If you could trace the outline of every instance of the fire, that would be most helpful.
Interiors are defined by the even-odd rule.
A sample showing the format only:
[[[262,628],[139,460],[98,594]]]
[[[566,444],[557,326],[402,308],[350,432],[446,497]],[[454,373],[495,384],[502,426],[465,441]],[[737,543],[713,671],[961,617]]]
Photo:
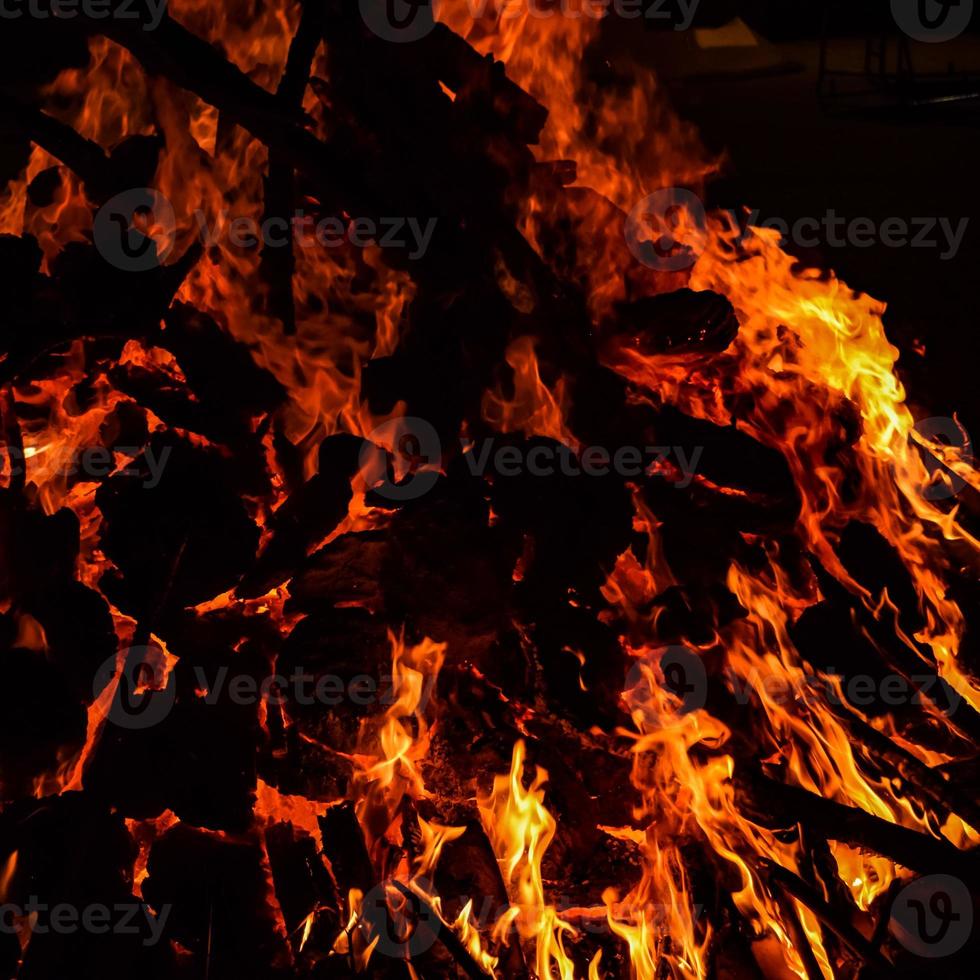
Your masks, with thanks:
[[[348,895],[347,905],[349,910],[348,922],[338,937],[332,950],[333,954],[347,959],[355,973],[361,973],[366,970],[372,954],[380,939],[379,935],[369,938],[370,930],[363,915],[363,893],[358,889],[351,889]]]
[[[147,867],[151,846],[156,839],[179,822],[178,818],[169,808],[157,817],[139,821],[128,817],[125,824],[138,845],[139,850],[134,865],[132,882],[134,894],[142,898],[142,886],[149,873]]]
[[[508,349],[505,359],[513,371],[513,398],[507,398],[502,392],[487,392],[484,398],[483,415],[500,432],[520,431],[527,435],[537,435],[549,437],[571,447],[576,447],[578,443],[566,427],[564,420],[568,407],[563,379],[559,378],[551,389],[541,378],[538,360],[530,337],[524,337],[513,342]]]
[[[494,937],[507,943],[511,929],[515,927],[521,940],[534,941],[536,973],[540,977],[554,977],[555,973],[564,980],[574,980],[574,963],[564,949],[565,938],[576,934],[576,929],[560,918],[556,909],[546,901],[542,872],[542,861],[556,831],[556,822],[544,805],[547,772],[538,766],[529,787],[524,786],[526,746],[522,739],[514,744],[510,774],[495,776],[490,794],[479,801],[481,818],[496,852],[512,901],[510,908],[498,919],[494,929]]]
[[[436,15],[480,51],[505,61],[508,77],[551,108],[535,154],[539,167],[563,175],[554,187],[536,186],[518,206],[521,232],[547,263],[549,233],[566,226],[574,245],[559,274],[583,287],[603,363],[629,382],[633,399],[738,429],[786,459],[800,503],[795,537],[874,620],[898,624],[899,611],[886,589],[875,595],[846,568],[835,548],[851,520],[871,525],[894,550],[912,582],[923,626],[912,636],[896,630],[907,651],[980,710],[980,688],[959,656],[967,621],[950,588],[955,573],[948,546],[975,559],[980,543],[958,520],[958,508],[936,502],[925,452],[977,489],[980,477],[963,452],[920,435],[896,371],[899,352],[886,337],[884,303],[853,292],[831,273],[799,268],[771,231],[756,228],[743,240],[730,219],[709,214],[703,230],[682,213],[676,235],[696,259],[689,270],[661,272],[639,267],[623,243],[627,216],[651,192],[668,186],[699,192],[717,168],[649,73],[619,92],[599,91],[582,66],[600,22],[589,15],[533,17],[527,4],[490,0],[477,14],[471,4],[440,0]],[[294,483],[277,457],[277,438],[297,451],[302,478],[312,477],[323,437],[350,432],[394,449],[404,401],[376,415],[361,387],[370,363],[397,354],[418,286],[375,247],[307,248],[303,215],[292,226],[289,326],[261,272],[262,252],[235,246],[227,232],[233,218],[263,219],[269,151],[240,126],[223,125],[218,110],[160,77],[149,77],[130,52],[103,38],[92,39],[88,67],[64,71],[43,93],[60,119],[108,152],[126,138],[160,136],[163,150],[149,182],[171,203],[178,222],[170,265],[202,244],[202,253],[175,296],[212,319],[284,387],[285,404],[250,424],[268,465],[271,493],[249,504],[269,541],[269,520]],[[615,627],[634,668],[620,701],[633,726],[612,733],[629,740],[633,825],[599,830],[636,849],[639,878],[631,888],[606,888],[590,915],[604,915],[637,980],[708,977],[714,926],[702,917],[688,849],[700,848],[758,941],[777,944],[784,973],[833,977],[837,969],[816,914],[772,884],[767,868],[801,875],[807,847],[801,833],[776,833],[752,817],[738,797],[738,733],[705,705],[687,711],[666,681],[658,597],[680,584],[665,557],[659,519],[639,487],[631,485],[636,546],[619,555],[602,588],[601,623]],[[718,676],[753,720],[759,768],[777,772],[785,783],[965,850],[978,844],[978,828],[934,810],[874,765],[873,755],[818,692],[836,684],[807,663],[792,640],[792,626],[824,598],[813,580],[802,584],[774,544],[758,539],[759,565],[732,562],[724,584],[743,612],[691,652],[723,670]],[[342,756],[355,767],[348,791],[376,873],[387,879],[386,903],[399,900],[392,881],[419,892],[442,914],[431,879],[446,848],[466,832],[443,822],[425,776],[440,723],[435,690],[451,646],[427,637],[414,644],[391,632],[392,702],[362,721],[355,750]],[[49,355],[45,377],[11,384],[2,404],[4,428],[18,428],[25,471],[16,475],[10,446],[0,476],[3,488],[18,487],[48,515],[68,506],[80,520],[79,580],[95,589],[110,564],[100,550],[96,482],[70,473],[81,451],[102,445],[115,413],[136,403],[113,383],[110,367],[139,367],[186,386],[178,360],[147,338],[128,340],[114,358],[95,359],[87,340],[76,340]],[[475,800],[511,902],[492,928],[493,941],[532,949],[536,977],[574,980],[579,929],[549,900],[543,867],[559,825],[545,804],[548,772],[527,762],[535,748],[516,740],[509,769]],[[738,335],[723,355],[641,353],[607,336],[617,301],[661,293],[684,285],[726,296],[738,316]],[[97,191],[39,147],[0,203],[0,232],[35,235],[48,273],[66,245],[91,241]],[[279,83],[301,12],[299,4],[174,0],[169,13],[271,92]],[[572,384],[549,367],[535,336],[509,336],[503,376],[482,395],[481,419],[497,432],[546,437],[579,448],[569,424]],[[826,844],[856,912],[881,914],[882,894],[911,873],[893,861],[831,840]],[[37,782],[36,795],[80,790],[117,690],[115,678],[89,705],[86,740]],[[284,793],[260,778],[255,788],[252,834],[285,820],[323,844],[319,821],[332,803]],[[380,940],[360,889],[352,888],[332,953],[365,971]],[[351,478],[354,493],[344,520],[312,552],[351,532],[383,529],[396,513],[369,505],[379,474],[367,466]],[[285,635],[300,616],[286,612],[287,585],[254,600],[238,600],[231,590],[193,608],[199,617],[225,612],[270,618]],[[469,900],[450,927],[479,966],[492,976],[500,971]],[[126,820],[138,847],[132,887],[141,895],[150,846],[179,819],[168,809],[152,820]],[[860,718],[924,765],[934,768],[955,758],[918,744],[890,719]],[[330,132],[329,84],[310,84],[302,102],[316,136]],[[49,646],[42,624],[17,609],[17,645],[44,657]],[[501,265],[498,284],[515,309],[531,318],[536,299]],[[422,850],[410,857],[403,849],[406,815],[416,802],[432,805],[434,817],[415,815]],[[48,204],[31,203],[26,188],[40,173],[56,166],[61,178]],[[151,635],[164,683],[177,660]],[[131,641],[138,624],[113,608],[118,638]],[[0,870],[0,898],[18,869],[14,850]],[[927,701],[923,714],[947,731],[952,722]],[[602,949],[588,961],[588,980],[602,977]],[[579,689],[593,653],[569,647],[581,668]],[[302,922],[301,950],[313,932],[316,909]],[[325,53],[318,49],[313,75],[330,75]],[[165,422],[146,410],[147,432],[164,430]],[[115,472],[132,461],[117,450]],[[843,436],[852,411],[854,439]],[[146,228],[162,245],[159,225]]]
[[[358,805],[358,816],[368,833],[368,841],[375,842],[391,829],[396,820],[403,798],[421,799],[428,795],[419,766],[428,753],[433,726],[428,720],[432,715],[431,695],[446,654],[446,644],[435,642],[427,638],[417,645],[407,645],[403,636],[389,634],[392,650],[392,700],[379,724],[372,720],[365,721],[361,734],[361,746],[356,759],[359,769],[352,786],[352,794]]]

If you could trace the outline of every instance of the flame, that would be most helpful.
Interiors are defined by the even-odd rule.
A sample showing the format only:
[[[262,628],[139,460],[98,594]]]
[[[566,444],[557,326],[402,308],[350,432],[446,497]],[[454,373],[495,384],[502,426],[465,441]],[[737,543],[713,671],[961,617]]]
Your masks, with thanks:
[[[422,799],[428,795],[419,765],[428,752],[432,731],[432,706],[430,700],[436,679],[444,661],[447,645],[426,638],[416,645],[406,645],[403,634],[399,636],[389,632],[389,640],[392,646],[392,700],[379,723],[369,719],[363,723],[356,762],[359,768],[352,782],[351,794],[357,801],[358,818],[367,831],[370,845],[380,839],[395,824],[403,798]]]
[[[565,16],[533,17],[528,5],[492,0],[482,6],[439,0],[436,15],[481,52],[506,62],[508,76],[550,108],[535,158],[575,177],[535,189],[520,206],[521,231],[547,261],[547,231],[561,223],[576,245],[562,275],[583,285],[598,337],[615,301],[687,285],[727,296],[739,317],[739,334],[724,355],[649,355],[603,342],[604,363],[629,381],[638,397],[741,430],[786,457],[801,503],[796,533],[807,550],[877,619],[898,623],[889,594],[873,595],[850,575],[834,551],[842,528],[855,518],[873,525],[898,555],[913,584],[924,626],[913,636],[897,636],[977,709],[980,689],[959,658],[966,617],[948,588],[955,572],[946,545],[976,557],[980,544],[958,521],[958,508],[936,502],[922,450],[931,453],[959,478],[980,489],[980,477],[963,452],[919,435],[895,368],[898,351],[886,338],[884,303],[853,292],[832,274],[798,267],[770,231],[755,228],[743,241],[730,218],[709,216],[697,262],[689,272],[661,273],[639,267],[624,245],[624,215],[652,191],[665,186],[699,190],[719,165],[702,150],[693,128],[676,118],[652,74],[639,72],[634,85],[601,88],[583,72],[584,54],[600,23],[574,4]],[[225,232],[231,217],[262,218],[267,151],[239,127],[221,127],[217,110],[160,78],[149,78],[127,50],[93,37],[87,67],[63,71],[43,93],[57,115],[108,152],[127,137],[161,135],[165,147],[152,183],[173,205],[178,225],[173,262],[206,232],[215,236],[176,297],[210,316],[284,386],[288,402],[267,421],[299,450],[309,478],[322,437],[341,431],[364,435],[406,411],[403,403],[377,418],[360,394],[365,364],[395,352],[416,287],[407,273],[388,268],[379,250],[293,246],[294,333],[273,314],[257,251],[235,248]],[[677,582],[664,557],[657,516],[636,491],[633,529],[647,547],[621,555],[603,587],[605,623],[626,623],[624,645],[638,669],[622,700],[632,720],[632,784],[639,797],[632,827],[604,829],[638,849],[641,879],[625,896],[608,889],[602,898],[609,928],[628,949],[632,977],[706,977],[711,929],[699,919],[683,847],[697,840],[736,883],[731,897],[758,935],[777,940],[788,971],[806,977],[802,940],[826,977],[834,974],[813,913],[770,892],[760,868],[768,861],[798,873],[801,844],[779,838],[738,810],[732,732],[705,709],[685,712],[664,683],[655,599]],[[811,693],[823,683],[795,650],[789,627],[820,595],[796,583],[771,546],[761,570],[731,565],[726,585],[747,613],[696,652],[724,661],[726,681],[748,691],[765,758],[789,783],[963,848],[977,844],[977,832],[956,817],[942,820],[880,773],[829,707]],[[117,390],[81,339],[50,357],[45,376],[11,386],[9,403],[22,432],[27,486],[48,515],[70,506],[82,525],[77,577],[94,588],[109,564],[100,551],[96,482],[67,478],[78,451],[99,443],[101,426],[130,397]],[[391,635],[394,702],[361,726],[350,793],[376,865],[386,840],[398,841],[404,800],[432,800],[422,775],[437,723],[430,696],[448,647],[428,638],[413,646]],[[557,825],[544,804],[547,775],[539,766],[525,786],[526,743],[517,741],[508,774],[497,776],[478,806],[512,899],[493,936],[533,944],[536,975],[572,979],[575,968],[563,945],[578,933],[547,899],[542,866]],[[82,181],[36,147],[25,170],[0,200],[0,231],[37,237],[46,273],[66,244],[90,241],[95,202]],[[273,92],[299,19],[299,4],[172,0],[169,13]],[[570,385],[564,377],[544,377],[532,337],[513,339],[504,355],[512,377],[483,396],[482,415],[494,429],[578,444],[567,424]],[[840,876],[862,912],[907,871],[885,858],[829,842]],[[116,688],[113,680],[90,706],[85,744],[36,782],[37,795],[81,789],[84,766],[98,742]],[[286,794],[259,780],[255,808],[257,826],[284,819],[318,838],[324,803]],[[463,829],[419,817],[423,853],[393,872],[416,888]],[[332,950],[364,971],[376,945],[356,888],[348,894],[348,923]],[[229,608],[289,627],[284,588],[254,601],[222,595],[196,608],[198,616]],[[372,474],[358,473],[347,518],[319,546],[341,534],[383,526],[391,514],[366,504]],[[150,821],[126,821],[139,844],[133,886],[140,892],[151,842],[177,819],[169,811]],[[183,381],[180,367],[169,353],[132,340],[118,359]],[[287,494],[269,426],[262,437],[274,492],[254,505],[263,525]],[[468,903],[452,927],[488,973],[496,971]],[[951,758],[919,745],[888,718],[867,721],[929,766]],[[62,180],[47,206],[28,202],[29,182],[53,166]],[[42,654],[48,645],[41,625],[18,613],[18,642]],[[502,269],[501,287],[517,310],[530,314],[535,300]],[[303,104],[320,136],[326,134],[326,115],[311,85]],[[112,610],[120,641],[131,637],[136,624]],[[860,425],[852,445],[841,436],[850,409]],[[796,697],[779,699],[758,678],[774,679]],[[0,873],[0,896],[10,886],[16,851]],[[588,963],[588,980],[599,980],[601,950]],[[156,638],[167,675],[175,660]],[[148,412],[151,432],[165,424]],[[328,74],[322,53],[314,74]]]
[[[556,831],[556,822],[544,805],[544,787],[548,778],[547,772],[538,766],[529,787],[524,787],[525,743],[520,738],[514,745],[509,774],[495,776],[490,794],[479,799],[480,816],[497,856],[505,882],[511,895],[511,905],[494,926],[494,937],[507,943],[512,925],[522,940],[534,940],[536,974],[540,977],[553,977],[555,973],[564,980],[574,980],[574,963],[564,948],[564,938],[578,934],[576,928],[560,918],[555,907],[546,902],[542,873],[542,861]]]
[[[137,843],[138,851],[133,870],[132,886],[134,892],[138,897],[142,897],[142,886],[149,873],[147,867],[150,850],[154,841],[180,821],[171,810],[167,809],[157,817],[143,820],[126,818],[126,827]]]
[[[417,862],[417,875],[421,877],[430,875],[438,862],[445,844],[457,839],[465,833],[465,827],[458,827],[442,825],[434,821],[429,821],[419,816],[418,820],[423,842],[423,851]]]
[[[327,810],[329,803],[320,803],[299,795],[284,794],[259,778],[257,785],[254,814],[261,822],[271,824],[277,822],[284,821],[302,829],[312,836],[322,850],[322,838],[318,820]]]
[[[519,431],[529,436],[533,435],[549,437],[573,448],[579,445],[566,426],[564,420],[568,407],[565,395],[565,382],[560,377],[551,389],[542,380],[532,338],[522,337],[510,344],[504,357],[513,371],[513,398],[508,398],[500,391],[484,393],[483,416],[498,430],[505,433]]]
[[[349,891],[347,904],[349,912],[347,924],[338,936],[332,948],[332,954],[347,958],[353,968],[353,972],[360,973],[366,970],[372,954],[380,939],[379,935],[369,938],[370,928],[363,914],[363,894],[359,889],[353,888]]]
[[[17,870],[18,856],[18,850],[14,849],[7,857],[0,872],[0,902],[5,901],[8,896],[10,885]]]

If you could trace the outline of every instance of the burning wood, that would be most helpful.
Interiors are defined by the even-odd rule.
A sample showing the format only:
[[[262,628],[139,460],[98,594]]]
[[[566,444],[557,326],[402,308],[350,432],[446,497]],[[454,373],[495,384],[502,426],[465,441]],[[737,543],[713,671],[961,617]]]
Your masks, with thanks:
[[[5,976],[276,978],[663,978],[912,976],[938,950],[965,976],[978,874],[976,583],[980,546],[965,515],[934,490],[943,481],[977,482],[966,454],[916,435],[876,302],[795,264],[767,235],[747,238],[723,216],[673,227],[694,268],[663,260],[663,238],[632,205],[658,186],[700,187],[713,168],[643,71],[600,89],[589,54],[594,20],[505,15],[445,0],[416,39],[399,44],[372,29],[372,2],[174,3],[153,22],[83,13],[8,28],[48,40],[36,94],[0,93],[0,118],[31,155],[0,201],[0,441],[0,626],[5,674],[0,741],[0,960]],[[224,229],[229,218],[282,235],[249,244]],[[413,253],[386,232],[396,216],[422,230]],[[100,907],[138,910],[135,932],[91,915]]]

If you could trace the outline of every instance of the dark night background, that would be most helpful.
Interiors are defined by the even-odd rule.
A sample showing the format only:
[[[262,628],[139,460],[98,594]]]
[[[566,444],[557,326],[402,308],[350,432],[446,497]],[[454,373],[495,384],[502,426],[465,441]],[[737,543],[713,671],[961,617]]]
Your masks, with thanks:
[[[758,208],[762,218],[820,217],[831,209],[850,220],[868,217],[878,225],[887,218],[947,217],[954,226],[969,218],[962,246],[953,258],[942,260],[938,249],[851,246],[805,250],[787,246],[810,264],[832,268],[848,285],[887,302],[886,330],[903,354],[899,364],[915,417],[957,414],[976,440],[980,437],[980,400],[977,377],[980,321],[976,293],[980,272],[979,97],[903,109],[886,94],[822,105],[817,95],[820,40],[827,15],[828,65],[836,69],[863,70],[866,38],[887,38],[888,65],[895,66],[898,36],[887,0],[834,3],[817,0],[701,0],[693,26],[715,27],[740,15],[762,42],[759,47],[698,52],[694,32],[650,32],[606,22],[606,41],[612,50],[625,45],[635,57],[657,67],[681,116],[696,122],[709,149],[728,152],[724,176],[711,187],[711,205]],[[942,95],[980,93],[980,8],[974,12],[971,30],[954,40],[938,44],[910,43],[913,65],[920,76],[956,70],[974,78],[942,87]],[[916,338],[925,343],[925,358],[911,350]],[[926,79],[916,92],[936,91]],[[860,79],[849,87],[867,87]]]

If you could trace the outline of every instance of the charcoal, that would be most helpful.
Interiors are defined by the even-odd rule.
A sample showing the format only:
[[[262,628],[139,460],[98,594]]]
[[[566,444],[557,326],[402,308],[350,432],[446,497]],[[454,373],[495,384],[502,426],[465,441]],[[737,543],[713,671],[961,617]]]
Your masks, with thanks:
[[[282,911],[287,933],[291,938],[294,950],[300,945],[296,932],[301,931],[304,921],[316,910],[316,929],[332,942],[342,926],[340,896],[312,837],[283,820],[274,824],[266,830],[264,837],[269,857],[277,900]]]
[[[49,167],[42,171],[32,180],[27,189],[28,200],[34,206],[40,208],[46,207],[52,203],[63,186],[63,173],[61,167]]]
[[[144,446],[149,436],[149,432],[146,411],[136,403],[126,401],[119,404],[109,413],[101,424],[99,432],[101,445],[114,451],[118,449],[137,449]]]
[[[925,628],[925,620],[919,609],[919,603],[910,576],[895,550],[873,526],[859,521],[850,521],[842,532],[836,550],[842,563],[851,575],[877,599],[887,590],[889,600],[899,609],[899,622],[903,630],[911,636]]]
[[[484,501],[474,502],[443,497],[437,490],[404,508],[390,523],[379,579],[387,619],[394,623],[405,623],[416,632],[449,642],[453,657],[481,662],[500,630],[507,625],[507,611],[516,552],[508,545],[507,536],[489,525],[489,511]]]
[[[154,842],[147,863],[149,874],[143,885],[143,893],[153,909],[172,906],[164,934],[192,952],[199,970],[207,967],[210,977],[228,980],[233,977],[269,980],[281,975],[274,965],[282,949],[283,940],[277,933],[268,902],[269,884],[263,866],[262,850],[256,842],[216,836],[179,823]]]
[[[507,892],[491,844],[479,822],[468,822],[462,836],[445,844],[443,858],[437,866],[434,881],[437,891],[443,900],[443,909],[447,918],[452,922],[468,901],[478,896],[491,901],[491,909],[494,914],[508,905]],[[474,901],[474,914],[482,912]]]
[[[186,304],[177,302],[165,314],[165,328],[159,343],[174,354],[188,380],[189,386],[205,403],[208,413],[222,415],[229,410],[253,416],[274,410],[285,399],[285,390],[273,376],[256,364],[248,348],[223,331],[215,321]]]
[[[562,598],[571,588],[593,596],[630,540],[631,521],[629,493],[624,483],[610,476],[566,475],[557,466],[551,475],[535,475],[523,469],[515,476],[495,476],[491,492],[492,506],[505,530],[525,534],[525,553],[528,557],[518,589],[521,603],[532,603],[537,599]],[[525,440],[500,438],[498,445],[515,444],[524,459],[537,445],[546,448],[555,460],[568,451],[552,440],[540,438]]]
[[[153,818],[165,809],[171,809],[181,818],[197,826],[240,833],[250,824],[255,778],[257,705],[210,704],[202,696],[179,697],[169,710],[159,709],[164,718],[147,727],[131,728],[109,721],[84,772],[85,785],[97,798],[104,798],[125,815],[139,819]],[[157,718],[149,708],[145,717]],[[121,772],[128,773],[126,780],[118,779]]]
[[[324,608],[329,609],[342,603],[360,605],[370,608],[380,608],[383,601],[379,586],[382,565],[390,547],[387,531],[367,531],[341,535],[312,555],[289,583],[289,609],[311,612]]]
[[[150,410],[172,428],[188,431],[205,437],[217,443],[233,442],[247,438],[248,430],[244,419],[225,410],[212,411],[195,398],[193,392],[184,384],[163,371],[137,364],[127,364],[112,367],[109,372],[109,378],[113,386]]]
[[[284,794],[303,796],[311,800],[333,802],[344,797],[349,790],[354,770],[352,762],[334,750],[332,745],[319,742],[305,733],[315,727],[310,723],[302,722],[285,727],[279,711],[270,711],[267,721],[270,737],[269,744],[261,748],[256,760],[258,777]],[[328,735],[331,730],[329,726],[323,726]]]
[[[303,561],[311,548],[334,530],[346,514],[353,495],[351,480],[359,467],[363,441],[355,436],[337,435],[324,440],[319,449],[319,472],[291,495],[274,513],[270,522],[271,536],[238,590],[239,594],[246,597],[262,595],[289,577]]]
[[[335,880],[345,896],[353,888],[357,888],[365,895],[371,892],[378,882],[352,803],[343,802],[329,808],[324,816],[318,819],[323,841],[324,854],[328,859]]]
[[[746,614],[735,597],[716,577],[701,576],[699,581],[670,586],[637,609],[645,617],[653,617],[654,635],[659,642],[665,645],[677,644],[701,647],[710,644],[716,637],[718,631]],[[643,549],[635,543],[631,549],[638,561],[643,562]],[[627,621],[616,626],[630,633],[632,626]],[[636,637],[638,641],[646,625],[642,625]]]
[[[954,754],[960,737],[971,738],[980,725],[976,712],[953,692],[930,664],[931,653],[925,644],[916,642],[915,653],[907,647],[897,634],[892,616],[887,613],[877,619],[825,570],[815,558],[811,558],[825,602],[808,608],[791,629],[791,635],[803,656],[819,669],[841,674],[846,678],[865,676],[874,678],[877,691],[887,677],[899,674],[909,686],[908,704],[886,704],[878,697],[858,707],[873,716],[888,709],[900,725],[906,726],[908,737]],[[919,704],[923,696],[931,700],[950,723],[941,727]]]
[[[102,178],[101,185],[94,188],[86,187],[86,193],[93,192],[96,200],[106,199],[116,194],[134,187],[151,187],[158,165],[163,146],[162,138],[155,135],[132,135],[125,138],[112,148],[109,154],[108,171]]]
[[[5,673],[0,710],[0,781],[5,800],[31,794],[33,779],[57,768],[60,752],[81,746],[85,739],[86,715],[82,699],[74,694],[59,668],[47,660],[42,652],[8,646],[3,652]]]
[[[30,299],[35,277],[39,276],[42,257],[42,253],[36,239],[30,235],[19,237],[5,234],[0,236],[0,296],[4,304],[5,319],[19,312],[23,312]]]
[[[116,475],[99,488],[95,499],[106,520],[101,545],[122,575],[104,580],[121,603],[136,616],[143,616],[163,605],[171,609],[203,602],[234,586],[255,553],[259,534],[241,502],[219,455],[196,448],[178,437],[154,436],[150,444],[160,468],[156,485],[145,455],[134,462],[131,475]]]
[[[89,62],[90,56],[86,39],[77,32],[51,31],[49,21],[27,16],[9,20],[0,42],[0,76],[6,83],[41,85],[53,81],[60,71],[68,67],[84,68]],[[37,56],[43,49],[44,57]]]
[[[491,924],[519,895],[505,882],[478,804],[525,744],[524,790],[540,766],[549,821],[541,869],[546,898],[581,932],[560,939],[575,976],[783,976],[790,960],[803,975],[877,976],[921,972],[887,930],[902,880],[860,909],[833,859],[836,840],[924,875],[938,871],[977,883],[976,855],[953,843],[962,822],[975,827],[979,715],[940,679],[923,627],[940,629],[895,548],[867,521],[862,408],[811,372],[779,406],[745,383],[735,307],[721,293],[691,290],[692,271],[652,268],[663,243],[630,241],[623,205],[586,186],[596,169],[563,157],[564,120],[536,154],[547,111],[496,62],[490,20],[466,24],[471,44],[440,23],[413,44],[392,43],[372,29],[366,4],[301,2],[288,52],[259,43],[240,69],[239,42],[256,25],[244,8],[184,25],[165,12],[153,31],[128,16],[21,19],[0,39],[1,73],[33,82],[99,54],[77,98],[19,83],[0,100],[1,177],[23,171],[31,144],[47,155],[27,187],[25,220],[43,239],[0,235],[0,457],[63,441],[76,456],[118,461],[114,471],[80,466],[59,487],[33,485],[13,469],[0,488],[0,650],[6,669],[0,741],[0,900],[147,901],[166,923],[161,936],[35,935],[24,951],[0,928],[0,973],[22,979],[277,980],[348,978],[356,964],[334,952],[350,918],[353,888],[368,897],[361,924],[382,937],[363,975],[381,980],[479,980],[484,975],[453,931],[433,925],[424,950],[396,949],[397,892],[423,852],[425,822],[466,827],[430,873],[450,921],[469,900],[505,980],[546,974],[530,939],[491,937]],[[84,214],[125,188],[153,185],[159,171],[184,226],[200,194],[255,215],[337,217],[346,228],[391,214],[436,221],[426,249],[345,243],[333,260],[284,248],[231,257],[216,243],[192,284],[181,286],[204,252],[200,243],[145,274],[119,269],[96,246]],[[783,625],[808,669],[844,676],[846,703],[823,705],[850,740],[863,777],[903,799],[892,820],[846,786],[803,787],[795,728],[775,725],[761,697],[739,691],[727,669],[744,627],[772,654]],[[393,653],[429,638],[445,646],[445,660],[401,725],[427,743],[414,765],[426,791],[405,794],[394,817],[364,799],[368,767],[392,751]],[[635,98],[638,79],[604,49],[609,19],[581,55],[581,135],[614,163],[632,136],[609,128],[611,106]],[[946,528],[935,565],[966,620],[957,663],[970,674],[979,669],[971,540]],[[682,705],[676,717],[630,714],[639,666],[672,645],[696,647],[704,686],[665,668],[657,682]],[[793,858],[782,869],[731,834],[719,850],[700,782]],[[636,962],[603,914],[609,887],[654,915],[643,941],[655,965]],[[653,377],[664,363],[690,366],[697,388],[731,423],[690,416]],[[846,681],[897,674],[929,692],[934,704],[855,701]],[[799,528],[803,492],[815,510],[831,471],[839,506],[822,523],[850,582]],[[575,464],[638,449],[645,465],[633,473],[532,472],[531,454]],[[705,964],[683,961],[664,903],[671,866],[684,919],[691,903]],[[521,419],[523,387],[511,360],[522,344],[558,408]],[[788,456],[800,403],[823,412],[820,459]],[[728,586],[733,568],[782,598],[774,615]],[[763,931],[741,907],[747,877],[780,926]],[[771,337],[789,373],[800,341],[785,324]],[[371,427],[401,416],[408,434],[390,451]],[[972,495],[939,504],[950,523],[968,529]],[[166,671],[139,687],[128,672],[143,657]],[[633,175],[672,163],[639,146]],[[520,806],[510,832],[540,826],[541,812]],[[88,90],[116,66],[119,92]],[[70,187],[85,194],[46,227]],[[125,126],[97,117],[120,100]],[[412,427],[432,430],[439,445],[425,448]],[[315,367],[331,357],[337,386]],[[784,706],[805,724],[804,700]],[[495,453],[512,449],[513,476]]]
[[[79,520],[72,510],[63,508],[49,516],[32,507],[25,507],[12,491],[0,489],[0,553],[3,557],[3,563],[0,567],[0,581],[4,594],[27,598],[42,595],[47,591],[64,589],[72,580],[79,547]],[[46,555],[43,563],[36,560],[38,554]]]
[[[57,256],[52,265],[52,275],[56,282],[70,320],[66,325],[73,337],[83,333],[118,334],[129,337],[155,333],[161,316],[172,298],[186,271],[180,262],[142,272],[116,268],[104,259],[94,247],[80,243],[69,243]]]
[[[643,449],[656,443],[654,436],[655,414],[650,407],[630,400],[629,384],[621,375],[607,368],[593,366],[583,371],[572,382],[571,404],[568,416],[568,426],[584,446],[600,446],[614,458],[617,451],[624,447]]]
[[[112,813],[82,793],[68,792],[58,796],[23,800],[5,805],[0,817],[0,836],[6,853],[17,849],[18,855],[16,873],[9,886],[8,897],[22,905],[32,893],[45,902],[56,903],[66,890],[72,889],[113,900],[129,895],[127,880],[137,853],[120,815]]]
[[[287,678],[297,676],[308,677],[305,699],[312,699],[314,703],[304,704],[290,693],[282,707],[301,732],[318,742],[340,751],[351,752],[355,749],[361,719],[380,710],[391,695],[391,652],[387,627],[362,609],[346,608],[320,611],[307,616],[294,628],[286,640],[276,665],[277,673]],[[372,691],[367,688],[355,698],[348,695],[356,678],[369,678]],[[327,706],[315,696],[316,685],[326,676],[330,678],[329,687],[323,688]]]
[[[89,980],[101,977],[122,980],[133,970],[145,970],[148,977],[162,978],[172,974],[171,950],[164,944],[152,946],[151,931],[130,885],[135,849],[121,818],[79,793],[67,793],[61,796],[27,801],[6,807],[0,819],[0,848],[17,850],[16,870],[4,898],[23,908],[32,898],[50,909],[65,903],[78,911],[97,904],[110,909],[110,921],[121,925],[125,914],[132,934],[116,929],[98,935],[82,929],[70,934],[39,928],[34,932],[18,976],[49,980],[64,976],[65,962],[72,962],[72,975]]]
[[[617,342],[642,356],[663,354],[720,353],[728,348],[738,333],[739,325],[732,305],[726,298],[709,290],[698,292],[685,288],[672,292],[617,304],[614,332]]]
[[[21,949],[19,939],[14,932],[2,931],[0,935],[0,969],[4,976],[16,976],[19,962],[21,958]]]
[[[93,680],[99,667],[115,653],[118,642],[108,604],[99,593],[73,580],[60,587],[44,590],[25,602],[25,608],[43,627],[47,645],[46,659],[57,665],[65,682],[69,684],[73,697],[90,704],[94,697]]]
[[[696,467],[697,474],[718,486],[744,492],[749,495],[759,494],[778,510],[783,520],[795,518],[800,506],[797,490],[785,458],[779,451],[768,448],[734,425],[720,426],[708,421],[691,417],[670,406],[663,406],[657,414],[656,433],[658,445],[687,448],[690,459],[694,449],[700,447],[702,452]]]
[[[537,620],[531,627],[530,634],[542,669],[545,692],[551,709],[584,729],[596,723],[610,731],[621,718],[620,693],[623,689],[628,669],[627,659],[614,633],[595,619],[588,611],[580,607],[564,605],[551,610],[548,616],[544,610],[537,610]]]

